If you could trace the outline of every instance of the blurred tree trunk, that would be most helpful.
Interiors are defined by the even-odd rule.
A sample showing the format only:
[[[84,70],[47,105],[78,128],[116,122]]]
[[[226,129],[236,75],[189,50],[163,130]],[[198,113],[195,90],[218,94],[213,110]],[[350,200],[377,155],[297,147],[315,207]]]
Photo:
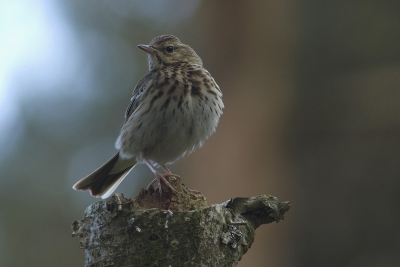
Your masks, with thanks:
[[[296,176],[290,165],[292,159],[288,149],[287,131],[292,114],[292,107],[296,100],[297,93],[292,74],[293,62],[296,58],[297,46],[300,25],[297,19],[297,7],[302,4],[297,1],[254,1],[249,4],[243,1],[221,1],[204,1],[197,15],[197,19],[203,26],[202,31],[207,38],[194,39],[193,46],[202,58],[207,69],[212,73],[224,95],[225,109],[216,133],[205,143],[205,147],[185,159],[184,171],[178,170],[181,175],[190,175],[191,179],[190,184],[196,188],[225,187],[230,190],[208,190],[207,197],[211,203],[219,203],[233,196],[242,195],[251,196],[270,191],[281,197],[287,196],[298,197],[302,187],[301,179],[292,179]],[[277,228],[270,234],[271,227],[263,227],[257,231],[258,237],[250,252],[239,262],[238,266],[264,267],[267,263],[272,266],[298,266],[297,258],[288,255],[296,254],[298,250],[292,248],[294,234],[299,224],[287,224]]]
[[[161,203],[158,190],[142,190],[135,200],[125,198],[116,194],[109,198],[90,205],[85,212],[84,219],[72,222],[73,236],[79,236],[81,247],[85,249],[85,267],[112,266],[220,266],[235,266],[254,241],[255,229],[261,225],[282,220],[285,212],[289,210],[290,202],[278,202],[277,198],[268,195],[264,195],[248,198],[235,198],[224,203],[207,206],[203,195],[191,193],[176,181],[170,181],[179,193],[176,197],[169,192],[163,192]]]

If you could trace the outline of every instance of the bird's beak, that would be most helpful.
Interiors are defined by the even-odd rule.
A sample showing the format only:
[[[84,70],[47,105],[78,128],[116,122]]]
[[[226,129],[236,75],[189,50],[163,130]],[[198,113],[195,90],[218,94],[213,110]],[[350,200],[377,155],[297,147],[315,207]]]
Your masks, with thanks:
[[[155,49],[148,45],[137,45],[137,47],[138,47],[144,51],[149,54],[153,54],[157,51]]]

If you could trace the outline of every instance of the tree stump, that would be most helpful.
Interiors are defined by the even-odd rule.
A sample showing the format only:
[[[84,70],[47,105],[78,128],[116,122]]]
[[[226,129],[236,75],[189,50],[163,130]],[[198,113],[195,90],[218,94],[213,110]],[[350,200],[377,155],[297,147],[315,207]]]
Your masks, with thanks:
[[[147,190],[142,189],[135,199],[126,198],[121,194],[114,194],[108,199],[99,201],[89,206],[86,210],[83,219],[72,222],[73,236],[80,238],[80,246],[85,249],[85,267],[104,267],[109,266],[128,267],[169,267],[202,266],[206,267],[215,266],[235,266],[254,241],[255,229],[261,225],[283,220],[285,212],[289,210],[290,202],[278,202],[278,198],[268,195],[263,195],[247,198],[233,198],[221,204],[207,205],[205,197],[197,193],[193,193],[177,180],[170,180],[171,185],[178,191],[177,195],[172,194],[167,188],[163,188],[163,193],[161,198],[158,190],[151,189]]]

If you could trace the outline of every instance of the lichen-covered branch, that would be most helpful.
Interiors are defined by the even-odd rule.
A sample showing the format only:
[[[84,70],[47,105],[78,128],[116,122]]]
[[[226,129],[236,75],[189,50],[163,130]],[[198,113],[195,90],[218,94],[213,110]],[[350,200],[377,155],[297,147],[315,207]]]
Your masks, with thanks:
[[[169,192],[163,194],[161,202],[159,192],[155,190],[147,191],[143,190],[135,200],[125,198],[121,195],[115,194],[108,199],[94,203],[87,208],[83,219],[72,223],[73,235],[80,238],[81,247],[85,249],[85,267],[94,267],[117,266],[121,267],[170,266],[208,266],[235,266],[253,242],[256,228],[263,224],[280,221],[291,206],[289,202],[280,202],[274,197],[267,195],[263,195],[247,198],[236,198],[229,200],[224,203],[207,206],[203,195],[190,193],[187,188],[175,181],[170,181],[180,194],[174,196]]]

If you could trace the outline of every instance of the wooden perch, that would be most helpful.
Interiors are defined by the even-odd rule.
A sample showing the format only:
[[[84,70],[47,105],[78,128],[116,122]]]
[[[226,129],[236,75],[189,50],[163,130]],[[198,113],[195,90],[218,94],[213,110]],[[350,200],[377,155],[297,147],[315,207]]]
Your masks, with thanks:
[[[229,200],[224,203],[207,206],[204,195],[191,193],[187,188],[176,180],[170,180],[171,185],[180,193],[174,195],[169,191],[163,193],[161,201],[158,189],[142,190],[135,200],[126,198],[121,194],[116,194],[105,200],[99,201],[89,206],[86,210],[83,219],[72,222],[73,236],[79,237],[81,247],[85,249],[85,267],[104,267],[109,266],[128,267],[152,267],[219,266],[235,266],[254,241],[255,229],[261,225],[282,220],[290,207],[290,202],[278,202],[278,198],[268,195],[263,195],[247,198],[236,198]]]

